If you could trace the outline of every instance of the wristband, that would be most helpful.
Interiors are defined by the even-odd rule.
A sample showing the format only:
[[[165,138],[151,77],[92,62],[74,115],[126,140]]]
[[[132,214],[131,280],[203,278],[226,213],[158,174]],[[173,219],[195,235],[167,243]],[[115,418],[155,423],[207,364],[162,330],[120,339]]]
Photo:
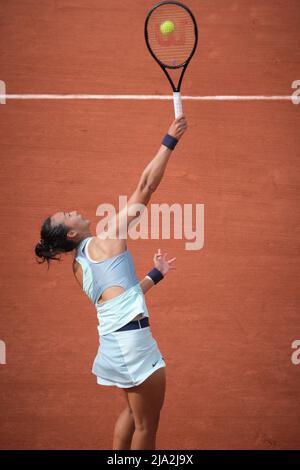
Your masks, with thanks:
[[[173,150],[178,142],[178,140],[174,137],[168,134],[166,134],[163,139],[162,142],[163,146],[164,145],[171,150]]]
[[[164,278],[164,276],[157,268],[153,268],[147,275],[146,277],[148,277],[156,284]]]

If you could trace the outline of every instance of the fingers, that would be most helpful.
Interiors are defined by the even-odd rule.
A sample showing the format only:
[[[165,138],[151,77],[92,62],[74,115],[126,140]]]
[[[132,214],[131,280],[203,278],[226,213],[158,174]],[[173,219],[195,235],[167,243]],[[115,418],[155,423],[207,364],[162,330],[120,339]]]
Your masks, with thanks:
[[[183,115],[179,116],[179,117],[175,119],[174,124],[178,126],[180,125],[187,124],[187,121],[185,116]]]
[[[187,121],[185,115],[182,115],[180,116],[174,120],[169,129],[168,133],[172,136],[179,140],[185,132],[188,126],[187,125]]]
[[[177,123],[182,122],[180,121],[186,120],[186,116],[182,114],[183,115],[178,116],[175,120],[174,122]]]
[[[177,132],[177,136],[180,137],[183,135],[187,128],[187,126],[183,126],[179,127]]]
[[[163,255],[161,252],[161,250],[159,247],[157,254],[156,252],[153,259],[162,261],[161,260],[169,265],[170,269],[175,269],[175,266],[174,266],[176,259],[176,257],[172,258],[173,259],[167,260],[166,258],[168,254],[166,251]]]
[[[187,127],[187,123],[186,119],[184,115],[183,115],[178,118],[177,118],[175,123],[176,127],[176,132],[179,137],[186,131]]]
[[[176,258],[172,258],[172,259],[167,261],[169,266],[170,271],[171,270],[175,270],[176,268],[175,264]]]

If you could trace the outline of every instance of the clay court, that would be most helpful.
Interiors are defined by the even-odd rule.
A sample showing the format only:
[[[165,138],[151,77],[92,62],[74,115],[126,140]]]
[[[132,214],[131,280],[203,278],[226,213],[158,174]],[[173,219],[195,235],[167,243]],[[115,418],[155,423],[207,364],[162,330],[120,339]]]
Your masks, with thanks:
[[[119,195],[131,195],[142,171],[156,152],[174,116],[172,101],[149,99],[23,99],[21,94],[78,95],[171,95],[170,85],[146,48],[143,31],[146,14],[155,2],[148,0],[111,1],[81,0],[2,0],[0,24],[0,79],[6,84],[6,93],[20,95],[0,104],[1,180],[1,320],[0,339],[6,344],[6,363],[0,365],[1,382],[0,401],[0,448],[5,449],[110,449],[114,424],[125,403],[118,388],[98,386],[90,369],[99,344],[95,308],[73,278],[71,253],[49,269],[36,263],[34,253],[42,220],[60,210],[78,210],[91,220],[94,233],[99,219],[95,209],[104,202],[118,207]],[[300,447],[300,364],[292,363],[292,343],[300,338],[299,256],[300,214],[300,106],[287,99],[183,100],[189,128],[173,155],[163,180],[150,203],[205,204],[204,248],[192,251],[185,248],[186,239],[150,239],[127,240],[141,280],[153,265],[153,255],[158,248],[176,258],[177,269],[145,296],[150,315],[152,331],[167,362],[167,390],[157,438],[157,449],[294,449]],[[208,0],[185,0],[197,18],[200,43],[183,80],[182,96],[288,96],[293,94],[292,83],[300,77],[300,12],[298,0]]]

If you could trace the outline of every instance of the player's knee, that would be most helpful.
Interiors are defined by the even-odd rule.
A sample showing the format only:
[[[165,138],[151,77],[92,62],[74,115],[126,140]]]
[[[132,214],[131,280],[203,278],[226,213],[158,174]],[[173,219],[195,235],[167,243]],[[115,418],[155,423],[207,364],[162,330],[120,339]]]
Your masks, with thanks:
[[[152,413],[151,416],[145,416],[139,419],[135,419],[135,429],[142,432],[146,432],[150,434],[152,433],[156,433],[159,423],[160,414],[159,412],[157,413]]]

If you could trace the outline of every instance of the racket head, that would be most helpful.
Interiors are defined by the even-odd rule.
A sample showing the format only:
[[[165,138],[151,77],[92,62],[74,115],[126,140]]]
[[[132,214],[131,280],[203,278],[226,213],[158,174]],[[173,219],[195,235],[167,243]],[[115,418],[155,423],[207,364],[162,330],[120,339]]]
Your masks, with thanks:
[[[188,7],[179,2],[173,1],[162,1],[154,6],[148,13],[145,24],[145,38],[147,46],[151,54],[154,58],[163,68],[176,69],[186,66],[189,62],[194,54],[198,43],[198,33],[197,24],[193,14]],[[167,21],[172,22],[174,26],[174,30],[168,34],[163,34],[160,29],[161,25]]]

